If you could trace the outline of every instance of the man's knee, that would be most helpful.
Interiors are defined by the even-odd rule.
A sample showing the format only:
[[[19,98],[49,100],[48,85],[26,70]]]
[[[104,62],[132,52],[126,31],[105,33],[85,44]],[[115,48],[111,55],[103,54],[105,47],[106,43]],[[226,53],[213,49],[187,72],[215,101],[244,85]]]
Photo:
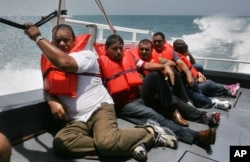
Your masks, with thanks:
[[[114,148],[115,142],[118,140],[113,139],[116,137],[112,138],[110,137],[109,139],[109,137],[104,139],[103,138],[95,139],[94,144],[95,142],[95,145],[99,151],[100,152],[104,155],[105,154],[107,154],[112,151],[113,146]]]
[[[56,154],[63,157],[72,157],[72,150],[70,149],[71,147],[70,142],[69,144],[68,140],[63,139],[59,137],[55,137],[53,141],[53,149]]]

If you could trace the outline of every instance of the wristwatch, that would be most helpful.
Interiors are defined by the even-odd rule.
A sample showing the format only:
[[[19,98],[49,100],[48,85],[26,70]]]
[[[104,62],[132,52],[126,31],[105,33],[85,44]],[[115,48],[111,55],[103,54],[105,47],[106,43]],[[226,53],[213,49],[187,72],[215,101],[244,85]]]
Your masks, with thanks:
[[[35,41],[37,44],[40,40],[45,39],[44,37],[40,36],[38,36]]]

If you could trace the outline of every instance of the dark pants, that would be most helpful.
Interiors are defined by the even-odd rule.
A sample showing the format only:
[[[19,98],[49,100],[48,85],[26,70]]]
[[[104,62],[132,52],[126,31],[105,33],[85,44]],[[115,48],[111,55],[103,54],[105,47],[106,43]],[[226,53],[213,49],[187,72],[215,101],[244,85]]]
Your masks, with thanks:
[[[143,98],[138,98],[131,102],[127,104],[116,114],[120,117],[135,124],[144,124],[149,118],[159,123],[162,127],[166,127],[171,129],[176,135],[179,140],[188,144],[192,144],[195,136],[197,132],[193,130],[179,125],[168,119],[148,105],[155,105],[160,104],[160,107],[164,109],[170,109],[169,107],[172,105],[176,105],[181,106],[177,103],[181,103],[173,96],[171,91],[164,79],[164,78],[160,73],[156,72],[151,72],[148,76],[144,78],[143,84],[141,88],[141,94]],[[192,119],[202,123],[204,122],[203,120],[204,112],[202,112],[193,108],[196,113],[194,113],[188,109],[187,110],[181,109],[182,112],[187,114]],[[159,103],[153,99],[157,98],[157,95]],[[159,98],[160,95],[160,100]]]
[[[204,123],[204,116],[206,112],[198,110],[198,109],[189,105],[177,97],[173,95],[172,91],[171,90],[171,86],[165,81],[163,76],[162,73],[158,72],[151,72],[144,78],[140,93],[146,105],[152,107],[165,116],[167,110],[168,111],[175,111],[175,109],[178,109],[181,113],[184,118],[188,120],[197,122],[202,123]]]
[[[172,130],[176,135],[178,140],[179,140],[186,143],[191,144],[193,143],[195,135],[196,135],[196,131],[193,130],[179,125],[168,119],[159,113],[157,112],[152,108],[148,106],[146,106],[142,98],[138,98],[134,100],[134,101],[127,104],[117,113],[118,117],[119,117],[135,124],[141,125],[145,124],[148,120],[149,119],[151,119],[159,123],[161,127],[166,127]]]
[[[195,85],[191,87],[186,87],[186,92],[188,96],[193,103],[194,106],[198,108],[211,108],[213,106],[212,101],[212,100],[203,94],[199,86],[198,87],[198,83],[195,83]],[[184,85],[187,85],[187,82],[185,74],[182,73],[181,77],[183,81]]]
[[[224,97],[228,96],[228,90],[223,87],[223,86],[216,83],[211,80],[206,80],[206,81],[202,83],[198,83],[198,85],[200,89],[203,94],[210,97],[214,97],[218,96],[220,97]]]
[[[211,108],[213,105],[212,100],[203,94],[200,89],[197,83],[192,87],[187,87],[186,90],[189,97],[192,101],[195,107],[200,108]]]
[[[188,102],[190,100],[186,92],[186,89],[183,82],[181,77],[181,73],[176,71],[175,69],[174,71],[174,75],[175,79],[174,81],[175,85],[174,83],[172,90],[174,95],[178,97],[180,99],[185,102]]]

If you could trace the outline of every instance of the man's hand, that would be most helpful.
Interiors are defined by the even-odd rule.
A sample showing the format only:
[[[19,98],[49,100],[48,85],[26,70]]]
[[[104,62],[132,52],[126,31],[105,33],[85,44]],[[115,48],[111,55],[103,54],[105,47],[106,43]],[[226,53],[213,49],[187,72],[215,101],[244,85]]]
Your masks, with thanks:
[[[198,83],[201,83],[206,82],[206,78],[202,73],[198,72]]]
[[[42,91],[44,92],[44,96],[50,107],[51,111],[52,114],[55,119],[63,120],[67,121],[68,120],[65,112],[66,112],[67,109],[60,103],[56,96],[52,95],[50,95],[46,90]]]
[[[49,102],[48,100],[48,103],[50,107],[52,114],[54,118],[59,120],[63,120],[67,121],[67,117],[65,111],[66,110],[62,104],[54,100],[50,100]]]
[[[173,68],[177,65],[176,64],[174,61],[170,60],[169,60],[165,63],[168,65]]]
[[[26,28],[24,31],[25,34],[28,35],[31,40],[35,41],[37,37],[41,35],[40,31],[39,31],[38,27],[31,23],[25,23],[24,25]]]
[[[171,82],[172,86],[174,86],[174,82],[175,78],[174,77],[174,73],[171,67],[167,64],[165,64],[164,72],[166,76],[166,80],[167,79],[169,78],[170,80],[170,84]]]
[[[189,71],[187,72],[186,73],[186,74],[188,85],[189,86],[191,87],[195,85],[195,80],[191,72]]]

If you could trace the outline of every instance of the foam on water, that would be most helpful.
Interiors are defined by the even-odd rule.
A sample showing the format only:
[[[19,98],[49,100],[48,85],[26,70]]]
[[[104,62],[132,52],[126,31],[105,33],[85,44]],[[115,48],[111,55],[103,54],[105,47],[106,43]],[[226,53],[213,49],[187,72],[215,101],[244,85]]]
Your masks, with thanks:
[[[0,79],[1,77],[0,83],[0,87],[1,91],[0,92],[0,96],[2,95],[9,94],[26,91],[31,90],[38,89],[42,88],[42,79],[40,70],[30,69],[25,69],[21,70],[9,68],[5,68],[0,74]],[[9,75],[12,74],[14,75]]]
[[[225,15],[213,15],[215,16],[210,16],[199,18],[194,19],[193,22],[195,24],[199,27],[200,31],[194,34],[187,35],[183,35],[181,38],[185,40],[188,44],[191,52],[197,56],[213,57],[224,58],[232,58],[240,60],[250,61],[250,57],[249,53],[250,49],[250,39],[248,38],[250,34],[250,18],[244,17],[237,17]],[[173,38],[172,41],[175,39],[177,38]]]
[[[250,49],[250,41],[248,37],[250,34],[250,17],[237,17],[221,15],[215,15],[213,16],[198,17],[193,19],[193,24],[196,32],[187,34],[184,29],[181,37],[179,32],[176,37],[172,37],[169,41],[171,42],[178,37],[183,39],[187,42],[193,55],[200,56],[218,58],[231,58],[238,60],[250,61],[250,57],[249,53]],[[0,72],[0,95],[8,94],[42,88],[42,80],[39,67],[40,61],[40,49],[24,35],[22,31],[0,24]],[[50,38],[50,26],[46,24],[41,29],[43,36]],[[23,22],[32,19],[30,18],[20,18],[16,17],[11,19],[15,21]],[[160,24],[159,26],[155,26],[155,31],[163,31],[162,27],[165,24],[157,23],[153,24]],[[240,67],[245,73],[250,67],[244,65]],[[143,27],[146,26],[145,22],[141,22]],[[141,21],[137,20],[136,24],[139,25]],[[31,21],[35,22],[39,19],[36,18]],[[116,21],[112,23],[116,26]],[[166,31],[168,29],[164,29],[164,34]],[[124,26],[129,27],[125,23]],[[175,35],[175,33],[171,33],[171,35]],[[180,29],[183,29],[182,25]]]

